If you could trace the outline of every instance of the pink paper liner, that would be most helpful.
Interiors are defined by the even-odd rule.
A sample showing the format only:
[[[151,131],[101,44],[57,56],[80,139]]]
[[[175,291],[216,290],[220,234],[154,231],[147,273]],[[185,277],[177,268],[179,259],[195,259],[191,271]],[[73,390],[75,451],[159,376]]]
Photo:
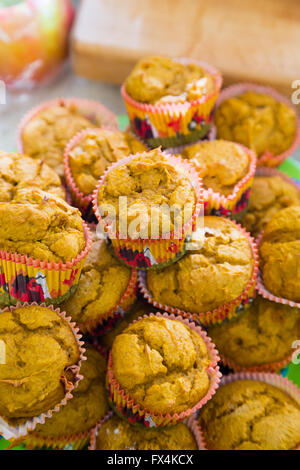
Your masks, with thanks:
[[[297,386],[287,379],[277,374],[272,373],[258,372],[238,372],[240,373],[230,374],[221,378],[220,387],[227,384],[240,380],[252,380],[266,383],[274,386],[286,393],[300,405],[300,391]],[[198,428],[198,433],[200,446],[201,450],[208,450],[206,446],[205,438],[197,419],[196,420],[196,425]],[[300,444],[296,448],[295,450],[300,450]]]
[[[253,91],[259,93],[268,95],[272,97],[276,100],[285,104],[295,112],[296,116],[296,131],[294,141],[290,147],[282,153],[275,156],[270,152],[266,151],[261,157],[257,157],[257,164],[260,166],[269,166],[274,167],[278,166],[296,150],[300,143],[300,119],[298,115],[296,107],[285,97],[272,88],[252,83],[246,83],[238,83],[230,86],[222,90],[216,102],[216,108],[226,99],[238,96],[248,91]]]
[[[205,326],[221,322],[228,318],[232,318],[236,315],[232,313],[232,308],[236,309],[243,304],[247,304],[252,293],[254,295],[258,269],[258,251],[254,240],[246,230],[239,224],[238,225],[233,219],[232,221],[241,231],[247,238],[253,254],[254,262],[252,275],[247,285],[239,297],[228,303],[222,305],[211,311],[198,313],[187,312],[181,309],[160,303],[154,300],[150,291],[147,286],[146,272],[138,271],[138,286],[140,291],[147,302],[159,309],[164,310],[175,315],[178,315],[184,318],[193,319],[193,321],[200,323]]]
[[[46,306],[46,304],[28,303],[27,302],[22,304],[19,303],[15,306],[7,307],[0,311],[0,314],[9,311],[13,311],[19,308],[30,306],[39,306],[47,308],[58,314],[69,326],[72,331],[78,345],[80,356],[78,363],[68,367],[65,371],[70,370],[74,373],[74,383],[69,382],[67,387],[65,383],[66,395],[54,408],[42,413],[38,416],[31,418],[24,423],[15,427],[8,424],[4,419],[0,417],[0,423],[1,435],[8,440],[17,439],[28,434],[28,432],[33,431],[37,424],[44,424],[46,418],[51,418],[54,412],[59,412],[62,406],[66,405],[67,401],[73,398],[72,391],[77,387],[80,380],[82,380],[83,376],[79,374],[82,361],[86,360],[84,354],[86,350],[82,347],[85,343],[81,340],[82,336],[79,332],[78,328],[71,318],[66,316],[66,312],[62,311],[58,308],[55,309],[53,306]]]
[[[189,417],[207,403],[216,392],[222,375],[219,370],[218,363],[220,359],[215,346],[212,341],[201,327],[190,321],[181,317],[166,313],[161,314],[159,313],[150,313],[149,315],[145,315],[137,320],[133,320],[132,324],[143,318],[154,317],[167,318],[167,319],[179,321],[183,323],[193,330],[202,338],[206,345],[208,353],[211,362],[207,369],[210,380],[210,384],[209,389],[205,396],[195,405],[185,411],[178,413],[174,413],[160,414],[154,413],[135,402],[126,391],[122,389],[120,385],[117,381],[114,376],[112,358],[112,353],[110,350],[109,354],[107,374],[107,380],[108,386],[113,387],[113,391],[119,396],[119,400],[125,400],[127,405],[126,408],[131,409],[140,416],[149,417],[152,419],[152,423],[158,427],[172,425]],[[118,404],[116,404],[117,410],[118,408]]]

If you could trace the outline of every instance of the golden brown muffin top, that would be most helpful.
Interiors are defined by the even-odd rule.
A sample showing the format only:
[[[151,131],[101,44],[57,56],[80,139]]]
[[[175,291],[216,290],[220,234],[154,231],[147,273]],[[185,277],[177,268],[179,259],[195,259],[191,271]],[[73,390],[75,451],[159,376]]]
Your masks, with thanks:
[[[73,320],[81,325],[87,321],[90,321],[106,314],[117,305],[128,286],[131,275],[131,269],[121,263],[110,253],[105,240],[99,240],[94,233],[93,242],[84,265],[82,271],[78,286],[74,294],[66,301],[62,304],[62,308],[71,316]]]
[[[300,205],[300,191],[292,184],[282,178],[278,175],[272,176],[255,176],[252,187],[250,197],[248,209],[246,214],[244,217],[242,222],[246,229],[255,236],[258,236],[265,226],[279,210],[292,205]]]
[[[248,367],[262,365],[284,360],[293,352],[292,347],[293,342],[300,337],[300,313],[299,309],[290,307],[286,305],[275,303],[258,296],[252,305],[248,308],[238,317],[222,324],[209,327],[208,334],[211,338],[222,356],[238,365],[242,367]]]
[[[182,423],[169,427],[163,427],[159,429],[152,429],[144,427],[131,425],[130,423],[114,415],[100,427],[96,440],[96,450],[197,450],[197,444],[192,433],[186,425]]]
[[[300,302],[300,275],[299,277],[300,263],[300,206],[291,206],[281,210],[269,221],[265,228],[259,251],[260,257],[260,266],[265,287],[276,296],[282,297],[296,302]]]
[[[120,196],[127,196],[127,220],[128,232],[130,232],[131,222],[135,221],[138,215],[139,221],[137,231],[142,235],[146,231],[146,238],[151,234],[153,227],[151,220],[158,220],[157,227],[157,234],[168,233],[179,227],[187,214],[193,215],[196,204],[196,192],[193,186],[190,174],[182,165],[179,158],[177,166],[159,148],[149,152],[133,156],[129,162],[113,168],[107,175],[99,190],[98,203],[106,208],[109,204],[115,209],[117,217],[117,228],[119,228],[120,218],[124,219],[124,214],[119,212]],[[166,205],[173,210],[169,212],[164,210]],[[133,230],[128,236],[134,238]]]
[[[209,386],[209,377],[207,371],[210,361],[206,345],[203,339],[193,330],[181,322],[160,317],[151,316],[142,319],[132,324],[115,338],[112,348],[112,355],[114,376],[120,385],[138,404],[154,413],[179,413],[197,404],[207,393]]]
[[[210,401],[199,412],[199,422],[204,435],[208,450],[292,450],[300,444],[300,406],[284,392],[278,388],[265,383],[249,380],[239,380],[220,387]]]
[[[152,104],[190,101],[198,99],[202,96],[212,92],[214,88],[214,83],[212,77],[201,67],[195,64],[185,65],[175,60],[169,58],[157,56],[152,56],[141,59],[135,66],[130,74],[127,78],[125,84],[127,93],[136,101],[148,103]]]
[[[267,150],[275,155],[280,154],[290,147],[294,140],[296,129],[296,115],[294,111],[284,103],[277,101],[269,95],[249,91],[238,96],[226,99],[217,107],[214,118],[217,129],[218,138],[238,142],[253,150],[259,157]]]
[[[50,167],[54,169],[59,176],[63,176],[64,172],[63,161],[64,149],[69,140],[78,132],[88,127],[94,127],[93,123],[80,114],[76,105],[69,105],[62,101],[60,105],[51,106],[37,113],[25,126],[22,132],[22,141],[24,152],[34,158],[43,159]]]
[[[235,186],[239,182],[245,177],[249,169],[249,156],[241,146],[235,143],[222,140],[217,140],[213,141],[209,141],[196,144],[187,147],[182,151],[182,156],[194,164],[202,180],[203,185],[206,190],[210,188],[214,191],[226,196],[232,194]]]
[[[79,210],[70,206],[63,200],[38,189],[23,189],[16,192],[14,199],[9,202],[0,202],[0,249],[15,253],[23,254],[46,261],[64,262],[69,261],[76,257],[84,248],[86,243],[84,234],[83,225]]]
[[[55,407],[64,397],[66,393],[65,381],[74,382],[74,373],[68,368],[78,363],[80,355],[79,347],[73,332],[68,323],[55,312],[48,308],[39,306],[24,306],[11,311],[7,311],[0,314],[0,339],[5,343],[6,351],[6,363],[0,366],[0,416],[10,421],[22,418],[30,418]]]
[[[176,307],[188,312],[197,313],[207,312],[235,299],[242,293],[252,276],[254,263],[252,251],[248,240],[241,230],[230,220],[214,216],[206,216],[204,220],[204,239],[201,248],[194,251],[189,251],[177,262],[159,271],[147,271],[147,284],[154,300],[165,305]]]
[[[106,360],[93,348],[85,345],[87,361],[83,362],[79,373],[84,377],[72,394],[73,398],[63,407],[59,413],[54,413],[52,419],[46,420],[45,424],[38,424],[33,433],[43,437],[60,437],[88,431],[100,421],[109,410],[105,388]]]
[[[91,194],[96,187],[98,181],[105,171],[107,167],[118,160],[138,151],[146,151],[145,146],[132,136],[124,132],[104,129],[90,130],[69,153],[69,164],[72,176],[79,190],[85,195]]]
[[[14,197],[16,191],[21,188],[26,188],[37,187],[45,191],[65,199],[65,192],[62,187],[60,179],[54,171],[42,160],[35,159],[19,153],[8,153],[0,151],[0,202],[6,202],[11,201]]]

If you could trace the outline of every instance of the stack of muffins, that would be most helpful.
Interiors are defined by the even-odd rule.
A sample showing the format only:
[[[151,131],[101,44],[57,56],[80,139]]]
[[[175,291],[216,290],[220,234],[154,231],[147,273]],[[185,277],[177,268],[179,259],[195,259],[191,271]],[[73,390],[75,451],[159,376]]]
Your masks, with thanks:
[[[300,190],[294,182],[275,169],[299,144],[299,122],[294,108],[273,90],[251,84],[239,84],[221,91],[222,76],[209,64],[185,59],[179,60],[149,56],[135,66],[121,90],[131,125],[121,132],[114,115],[100,104],[76,99],[50,101],[28,113],[20,124],[18,135],[19,154],[0,153],[0,256],[1,264],[0,307],[0,343],[6,354],[0,366],[0,433],[15,445],[19,439],[29,448],[112,450],[223,450],[292,450],[300,447],[300,389],[278,373],[292,360],[293,346],[300,337]]]

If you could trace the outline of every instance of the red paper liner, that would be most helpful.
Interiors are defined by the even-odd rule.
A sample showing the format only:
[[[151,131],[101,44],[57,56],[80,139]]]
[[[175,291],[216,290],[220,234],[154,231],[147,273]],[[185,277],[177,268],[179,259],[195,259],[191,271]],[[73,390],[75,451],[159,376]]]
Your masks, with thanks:
[[[222,305],[211,311],[195,313],[187,312],[181,309],[160,303],[154,300],[147,286],[147,282],[146,273],[142,272],[138,272],[138,286],[144,298],[151,304],[157,308],[182,317],[190,319],[205,326],[220,323],[225,320],[236,317],[252,300],[255,295],[255,289],[258,270],[258,257],[257,248],[253,238],[250,235],[242,226],[234,221],[232,221],[241,231],[248,240],[253,254],[254,262],[252,275],[247,285],[239,297],[238,297],[232,301]]]
[[[59,315],[69,326],[71,329],[77,342],[80,353],[79,363],[69,367],[65,370],[71,370],[74,374],[74,383],[68,381],[63,377],[65,382],[66,394],[64,398],[54,408],[44,412],[39,415],[28,420],[24,423],[16,426],[12,426],[0,417],[0,433],[6,440],[14,440],[26,435],[30,432],[34,430],[37,424],[44,424],[46,418],[51,418],[54,412],[59,412],[62,406],[66,405],[67,401],[73,398],[72,391],[77,387],[80,380],[82,380],[83,376],[79,374],[82,361],[87,359],[84,355],[86,350],[82,347],[85,343],[81,340],[82,336],[79,332],[78,328],[71,318],[66,316],[66,312],[61,312],[59,308],[54,309],[53,305],[47,306],[46,304],[28,303],[27,302],[22,304],[19,303],[15,306],[8,307],[1,311],[0,314],[9,311],[13,311],[18,308],[26,306],[39,306],[48,308]]]
[[[271,87],[264,86],[252,83],[237,83],[222,90],[216,102],[216,108],[226,99],[238,96],[248,91],[251,91],[263,94],[269,95],[277,101],[284,103],[296,113],[296,131],[294,141],[290,147],[282,153],[276,156],[266,150],[263,155],[257,159],[258,166],[262,166],[277,167],[296,150],[300,143],[300,119],[298,115],[297,110],[287,98],[279,93]]]
[[[207,369],[208,374],[210,378],[210,387],[206,394],[197,404],[183,412],[177,413],[160,414],[154,413],[138,404],[125,390],[121,389],[120,385],[115,378],[113,370],[112,355],[111,350],[109,354],[107,374],[107,383],[110,400],[115,410],[128,420],[131,423],[141,424],[147,427],[169,426],[188,418],[202,407],[215,393],[220,382],[221,374],[217,365],[220,359],[217,350],[205,331],[201,327],[190,321],[179,316],[171,315],[165,313],[161,314],[159,313],[155,314],[151,313],[150,315],[144,315],[145,319],[150,316],[161,317],[182,322],[196,332],[202,338],[206,345],[208,353],[210,357],[210,364]]]
[[[221,378],[220,387],[229,383],[240,380],[252,380],[266,383],[274,386],[286,393],[300,405],[300,389],[289,380],[277,374],[272,373],[256,372],[239,372],[241,373],[230,374]],[[205,438],[197,419],[196,420],[196,425],[198,428],[198,434],[200,442],[201,450],[208,450],[206,445]],[[300,442],[299,446],[292,450],[300,450]]]

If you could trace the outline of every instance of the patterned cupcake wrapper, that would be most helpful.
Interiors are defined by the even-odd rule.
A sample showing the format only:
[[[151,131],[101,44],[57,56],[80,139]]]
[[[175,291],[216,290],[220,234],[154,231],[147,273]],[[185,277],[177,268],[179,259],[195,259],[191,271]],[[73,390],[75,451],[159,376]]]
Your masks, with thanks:
[[[53,438],[44,438],[33,432],[27,435],[23,441],[23,442],[28,450],[37,450],[41,449],[58,450],[81,450],[85,448],[88,444],[90,440],[90,435],[91,431],[84,432],[68,436]]]
[[[67,299],[76,290],[79,280],[80,274],[92,242],[91,232],[83,222],[86,245],[83,251],[74,259],[66,263],[59,262],[59,263],[43,261],[16,253],[12,253],[0,250],[0,305],[14,305],[18,302],[43,302],[49,305],[58,305]]]
[[[19,425],[13,426],[6,422],[4,418],[0,416],[0,436],[3,436],[6,440],[14,441],[26,435],[30,432],[34,430],[37,424],[44,424],[46,419],[52,417],[53,413],[59,412],[61,408],[67,404],[68,400],[73,398],[72,392],[78,385],[79,381],[83,379],[83,375],[80,375],[81,362],[87,358],[84,356],[85,350],[83,346],[85,342],[81,341],[82,336],[79,332],[78,328],[71,318],[66,316],[66,312],[61,312],[59,308],[55,309],[52,305],[48,306],[45,304],[38,304],[35,302],[30,303],[19,304],[19,303],[15,306],[8,307],[1,311],[2,313],[8,311],[13,311],[17,308],[25,306],[35,306],[40,305],[48,308],[57,313],[69,326],[72,331],[78,345],[80,356],[78,363],[65,369],[71,371],[74,375],[73,383],[64,376],[60,378],[64,384],[66,393],[64,398],[54,408],[42,413],[38,416],[34,417]]]
[[[101,187],[104,183],[107,175],[110,171],[118,166],[129,163],[132,159],[141,154],[135,154],[135,156],[130,156],[116,162],[109,167],[101,178],[97,187],[93,194],[93,206],[95,214],[103,231],[107,233],[109,242],[112,246],[116,257],[131,267],[144,270],[161,268],[176,261],[185,254],[185,240],[188,235],[191,235],[196,226],[197,220],[201,214],[201,210],[203,205],[201,180],[198,175],[194,167],[184,160],[178,157],[164,153],[170,163],[174,166],[181,166],[190,176],[196,195],[196,206],[192,217],[182,228],[180,233],[170,232],[167,236],[156,239],[120,239],[118,232],[115,237],[110,237],[110,232],[109,228],[101,217],[98,207],[98,194]]]
[[[156,314],[144,315],[144,317],[155,316],[179,321],[187,325],[198,334],[204,341],[206,345],[210,359],[210,364],[207,369],[210,381],[210,385],[206,394],[195,406],[180,413],[172,413],[164,414],[156,413],[144,408],[133,400],[121,387],[114,376],[111,351],[109,354],[107,376],[107,385],[110,403],[115,411],[123,417],[127,419],[131,424],[138,424],[150,427],[169,426],[186,419],[198,410],[213,396],[217,389],[221,378],[221,374],[217,365],[219,361],[218,353],[214,345],[206,332],[192,322],[179,316],[158,313]]]
[[[124,83],[121,89],[121,93],[125,103],[132,129],[149,147],[154,148],[160,146],[164,149],[183,145],[203,139],[209,132],[212,122],[212,117],[213,109],[222,85],[222,76],[215,68],[206,63],[189,59],[177,59],[184,64],[194,63],[202,67],[213,77],[215,85],[214,91],[211,93],[191,102],[158,104],[154,105],[141,103],[134,100],[127,94]]]
[[[258,270],[258,255],[256,245],[254,240],[246,230],[237,223],[233,221],[247,238],[253,254],[254,263],[252,275],[247,285],[239,297],[228,303],[222,305],[212,311],[195,313],[187,312],[181,309],[160,303],[154,300],[150,291],[147,286],[147,273],[140,271],[138,273],[138,285],[139,289],[146,300],[155,307],[181,317],[191,319],[195,322],[205,326],[209,326],[213,324],[221,323],[226,320],[229,320],[236,317],[241,313],[243,309],[247,308],[253,300],[255,296],[255,289]]]
[[[217,132],[216,130],[216,126],[212,123],[209,131],[205,138],[198,141],[194,142],[184,145],[173,147],[168,148],[164,151],[168,154],[172,154],[174,155],[182,153],[185,149],[193,145],[198,144],[204,141],[212,141],[216,140],[216,136]]]
[[[222,377],[220,387],[233,382],[240,380],[252,380],[269,384],[278,388],[284,392],[297,402],[300,407],[300,392],[299,388],[287,379],[277,374],[264,372],[238,372],[240,373],[231,374]],[[195,419],[196,425],[198,428],[198,434],[200,446],[200,450],[208,450],[206,445],[205,438],[197,419]],[[293,450],[300,450],[300,442],[298,446]]]
[[[272,88],[252,83],[237,83],[222,90],[216,102],[216,107],[220,106],[223,101],[230,98],[238,96],[248,91],[251,91],[268,95],[276,100],[285,104],[296,113],[296,131],[294,141],[290,147],[282,153],[276,156],[267,150],[262,156],[258,157],[257,162],[257,166],[277,167],[296,150],[300,143],[300,119],[296,109],[286,97],[280,94]]]

